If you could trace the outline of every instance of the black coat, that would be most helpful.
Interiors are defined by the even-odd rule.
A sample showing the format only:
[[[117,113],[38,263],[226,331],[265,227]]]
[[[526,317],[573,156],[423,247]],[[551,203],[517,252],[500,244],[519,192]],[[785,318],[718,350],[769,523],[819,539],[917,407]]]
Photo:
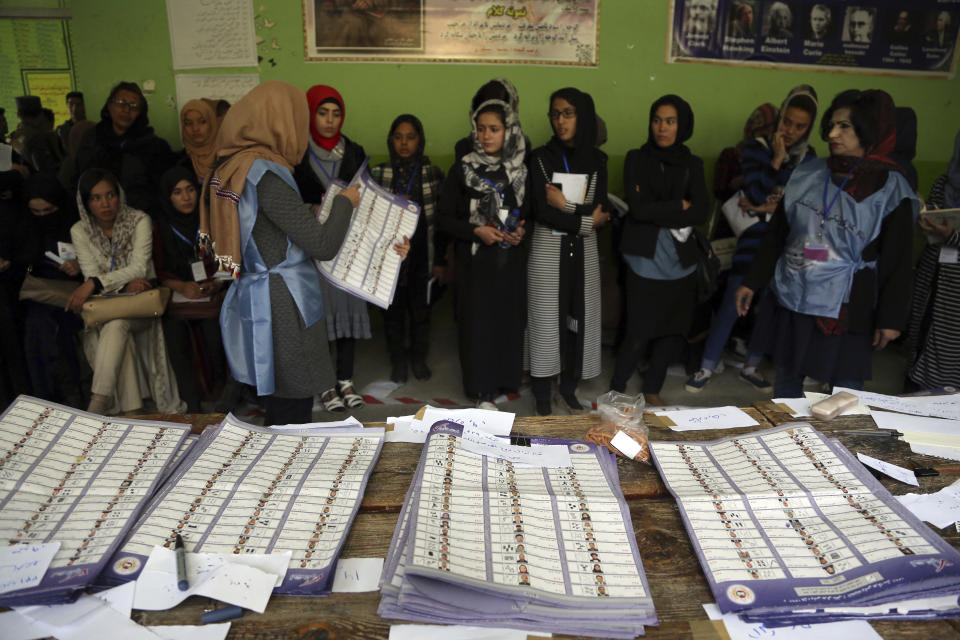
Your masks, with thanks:
[[[624,180],[625,198],[629,206],[629,212],[624,222],[620,245],[621,253],[650,258],[654,257],[660,228],[679,228],[704,224],[709,218],[709,197],[706,185],[702,160],[691,153],[679,164],[662,164],[657,158],[641,149],[634,149],[627,153],[624,166]],[[698,250],[694,242],[678,242],[674,240],[681,264],[686,267],[696,263]],[[687,210],[683,209],[682,200],[686,200],[692,204]]]

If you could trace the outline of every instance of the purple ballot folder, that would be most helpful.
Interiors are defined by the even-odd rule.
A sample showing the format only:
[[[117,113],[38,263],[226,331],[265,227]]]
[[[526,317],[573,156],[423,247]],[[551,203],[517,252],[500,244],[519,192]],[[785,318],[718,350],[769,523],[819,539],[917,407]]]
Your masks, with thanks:
[[[564,446],[570,454],[569,467],[528,466],[467,451],[463,446],[463,426],[442,420],[432,426],[386,558],[381,584],[380,616],[420,621],[517,628],[615,638],[632,638],[643,633],[644,625],[658,624],[628,510],[619,486],[615,455],[591,443],[545,438],[530,438],[530,444]]]
[[[360,504],[369,476],[383,446],[383,430],[356,428],[316,434],[306,432],[280,431],[249,425],[229,414],[220,425],[206,429],[170,478],[159,491],[125,541],[102,578],[103,584],[112,585],[136,579],[155,545],[173,548],[178,533],[192,551],[220,553],[267,553],[291,551],[292,555],[285,579],[275,590],[276,594],[321,596],[329,594],[336,560]]]
[[[22,394],[0,415],[0,445],[6,452],[0,461],[0,533],[7,541],[34,543],[60,542],[59,549],[38,585],[0,595],[0,606],[62,603],[73,599],[104,571],[111,557],[162,480],[189,433],[189,425],[145,421],[95,415]]]
[[[392,246],[405,237],[412,238],[419,222],[420,207],[417,203],[391,192],[374,181],[367,170],[369,160],[365,160],[349,184],[360,184],[360,201],[354,212],[345,238],[337,255],[329,261],[314,261],[321,275],[332,285],[384,309],[390,306],[395,292],[402,260]],[[318,220],[322,222],[329,216],[335,196],[348,185],[339,180],[333,180],[326,192],[318,214]]]
[[[708,442],[650,442],[654,462],[675,500],[720,610],[772,626],[863,618],[927,618],[960,615],[956,602],[936,610],[922,602],[907,606],[882,606],[908,600],[956,596],[960,589],[960,554],[901,505],[840,443],[825,437],[807,423],[794,423],[762,431]]]

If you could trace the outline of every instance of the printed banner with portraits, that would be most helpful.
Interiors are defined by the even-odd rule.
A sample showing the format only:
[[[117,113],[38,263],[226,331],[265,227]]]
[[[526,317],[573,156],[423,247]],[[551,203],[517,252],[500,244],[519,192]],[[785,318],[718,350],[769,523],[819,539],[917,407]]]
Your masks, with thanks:
[[[507,61],[513,63],[528,63],[597,66],[597,21],[599,0],[527,0],[521,3],[506,3],[478,0],[303,0],[306,60],[361,60],[481,62]]]
[[[803,0],[673,0],[668,62],[721,61],[734,64],[757,65],[796,65],[838,68],[854,71],[950,76],[956,68],[958,23],[960,19],[960,0],[871,1],[856,3]]]

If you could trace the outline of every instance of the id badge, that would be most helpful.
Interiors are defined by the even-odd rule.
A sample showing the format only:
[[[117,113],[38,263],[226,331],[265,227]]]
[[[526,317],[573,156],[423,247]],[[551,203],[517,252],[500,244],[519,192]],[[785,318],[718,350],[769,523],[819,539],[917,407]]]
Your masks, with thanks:
[[[65,261],[77,259],[74,244],[65,242],[58,241],[58,253],[60,258]]]
[[[939,263],[952,264],[956,264],[960,259],[960,252],[957,247],[948,246],[944,246],[940,248],[939,259]]]
[[[822,243],[808,242],[804,244],[804,259],[822,262],[828,261],[830,250],[828,245]]]
[[[194,280],[197,282],[201,282],[207,279],[206,269],[204,262],[202,260],[191,263],[191,267]]]

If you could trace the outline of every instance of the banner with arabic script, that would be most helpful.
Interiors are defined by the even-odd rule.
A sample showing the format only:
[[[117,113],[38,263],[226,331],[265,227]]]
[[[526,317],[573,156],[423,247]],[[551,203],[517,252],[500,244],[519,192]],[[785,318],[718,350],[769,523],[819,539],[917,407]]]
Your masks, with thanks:
[[[439,62],[499,62],[585,66],[597,66],[597,24],[599,0],[529,0],[511,3],[477,0],[303,0],[306,60],[375,60]]]
[[[950,77],[956,68],[958,22],[960,18],[960,0],[913,0],[908,3],[896,0],[867,0],[862,2],[799,0],[673,0],[668,62],[722,61],[731,64],[766,66],[796,65],[816,68],[845,69],[850,71]]]

